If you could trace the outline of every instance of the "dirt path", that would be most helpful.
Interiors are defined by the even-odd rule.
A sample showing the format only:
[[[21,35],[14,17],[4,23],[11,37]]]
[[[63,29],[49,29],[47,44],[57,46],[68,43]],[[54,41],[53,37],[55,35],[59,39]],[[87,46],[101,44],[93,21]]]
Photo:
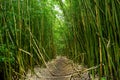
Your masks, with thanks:
[[[25,80],[91,80],[90,75],[88,71],[84,72],[82,72],[86,70],[87,69],[83,67],[83,66],[75,64],[70,60],[65,57],[62,57],[60,56],[50,62],[47,63],[47,65],[49,69],[45,68],[35,67],[34,70],[35,74],[31,74],[31,73],[30,69],[28,72]]]

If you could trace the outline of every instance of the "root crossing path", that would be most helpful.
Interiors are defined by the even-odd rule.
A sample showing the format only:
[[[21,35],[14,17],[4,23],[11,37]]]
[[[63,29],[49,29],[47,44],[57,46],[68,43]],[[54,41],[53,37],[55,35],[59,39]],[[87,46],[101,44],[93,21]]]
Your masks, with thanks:
[[[83,66],[72,63],[74,62],[70,60],[65,57],[59,56],[57,58],[52,60],[52,61],[47,63],[47,67],[49,68],[45,68],[35,67],[34,70],[34,74],[31,74],[31,71],[29,70],[26,76],[26,79],[24,80],[91,80],[91,78],[89,73],[90,72],[86,70],[88,69],[83,67]]]

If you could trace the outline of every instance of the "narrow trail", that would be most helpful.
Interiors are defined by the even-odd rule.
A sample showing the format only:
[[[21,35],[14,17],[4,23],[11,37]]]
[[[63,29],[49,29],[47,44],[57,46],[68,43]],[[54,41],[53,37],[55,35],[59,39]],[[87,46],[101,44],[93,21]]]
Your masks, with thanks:
[[[52,60],[52,61],[47,63],[47,65],[49,69],[45,68],[35,67],[34,70],[35,74],[31,74],[31,71],[29,70],[26,76],[26,79],[24,80],[91,80],[91,75],[90,77],[89,71],[82,72],[88,68],[85,68],[81,65],[74,64],[73,61],[70,60],[65,57],[62,57],[60,56],[58,57],[57,58]]]

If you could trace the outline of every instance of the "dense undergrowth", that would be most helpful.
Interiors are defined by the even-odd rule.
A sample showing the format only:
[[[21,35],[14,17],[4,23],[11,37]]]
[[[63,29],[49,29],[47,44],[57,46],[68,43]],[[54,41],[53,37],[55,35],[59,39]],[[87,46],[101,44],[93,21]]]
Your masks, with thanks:
[[[96,0],[57,0],[59,1],[53,0],[0,0],[0,66],[0,80],[15,80],[23,78],[28,68],[32,70],[35,65],[45,65],[47,61],[53,58],[57,55],[64,55],[68,57],[78,63],[92,67],[100,64],[100,68],[91,71],[93,76],[97,74],[101,77],[105,77],[109,80],[119,80],[120,76],[120,20],[120,0],[100,0],[102,1]]]

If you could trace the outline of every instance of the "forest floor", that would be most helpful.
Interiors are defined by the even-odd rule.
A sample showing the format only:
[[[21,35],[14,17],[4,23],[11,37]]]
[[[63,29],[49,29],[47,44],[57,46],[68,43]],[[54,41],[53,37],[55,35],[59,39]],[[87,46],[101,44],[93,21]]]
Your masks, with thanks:
[[[58,56],[57,58],[52,60],[53,61],[48,62],[46,66],[47,66],[46,68],[42,68],[38,66],[34,67],[34,72],[31,72],[31,70],[28,70],[26,77],[26,79],[24,80],[92,80],[91,74],[89,73],[88,69],[81,65],[80,65],[73,63],[74,62],[70,60],[65,57]],[[97,78],[93,80],[98,80],[98,78]]]

